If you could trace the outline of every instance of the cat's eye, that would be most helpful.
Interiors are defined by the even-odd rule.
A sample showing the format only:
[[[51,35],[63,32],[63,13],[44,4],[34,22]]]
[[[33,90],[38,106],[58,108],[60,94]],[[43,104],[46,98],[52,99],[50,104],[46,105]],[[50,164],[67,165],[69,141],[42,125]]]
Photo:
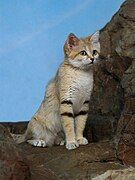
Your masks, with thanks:
[[[80,55],[85,56],[87,55],[87,52],[84,50],[80,52]]]
[[[93,54],[94,56],[98,54],[97,50],[93,50]]]

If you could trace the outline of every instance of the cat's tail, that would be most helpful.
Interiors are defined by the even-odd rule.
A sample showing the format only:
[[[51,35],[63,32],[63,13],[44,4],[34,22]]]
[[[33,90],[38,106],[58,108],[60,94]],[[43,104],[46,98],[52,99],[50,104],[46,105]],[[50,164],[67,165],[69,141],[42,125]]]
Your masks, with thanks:
[[[16,134],[10,133],[14,141],[18,144],[22,143],[26,141],[27,141],[28,137],[28,131],[26,130],[27,131],[23,134]]]

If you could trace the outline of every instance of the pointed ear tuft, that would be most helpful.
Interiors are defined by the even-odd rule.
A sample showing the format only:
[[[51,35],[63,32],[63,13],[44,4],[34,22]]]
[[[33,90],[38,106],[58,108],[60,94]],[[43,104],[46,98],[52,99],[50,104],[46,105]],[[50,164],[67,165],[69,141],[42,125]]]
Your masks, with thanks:
[[[79,41],[79,39],[72,33],[71,32],[68,36],[66,43],[67,43],[67,44],[71,49],[78,45]]]
[[[97,31],[96,32],[87,38],[87,39],[89,42],[93,47],[93,49],[98,51],[99,54],[100,52],[100,44],[99,39],[100,33],[101,32]]]
[[[91,37],[90,39],[93,45],[94,44],[99,42],[99,31],[96,31]]]
[[[72,33],[71,32],[68,36],[68,37],[65,43],[64,48],[65,55],[68,55],[69,53],[70,52],[79,45],[79,39]]]

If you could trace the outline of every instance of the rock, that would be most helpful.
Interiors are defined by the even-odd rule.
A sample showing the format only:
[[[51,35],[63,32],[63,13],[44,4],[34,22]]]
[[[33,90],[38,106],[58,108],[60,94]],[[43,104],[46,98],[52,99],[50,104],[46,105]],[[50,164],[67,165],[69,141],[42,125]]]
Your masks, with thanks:
[[[19,148],[14,143],[8,131],[4,126],[0,125],[0,178],[1,180],[5,179],[22,180],[27,179],[29,180],[30,178],[30,172],[29,167],[25,161],[23,157],[23,154]]]
[[[2,125],[0,123],[0,141],[4,141],[11,140],[12,142],[12,138],[10,134],[10,131]]]
[[[125,180],[130,180],[128,179],[133,180],[135,179],[135,168],[131,167],[126,169],[120,170],[109,170],[103,174],[98,176],[94,178],[91,179],[94,180],[106,180],[110,179],[117,180],[122,180],[120,179]]]
[[[111,169],[119,169],[124,168],[124,166],[120,164],[116,157],[115,150],[110,142],[106,141],[107,142],[93,143],[88,144],[90,145],[84,146],[80,146],[79,148],[72,151],[67,150],[65,147],[60,146],[56,146],[48,148],[44,148],[32,147],[31,145],[25,144],[25,143],[21,145],[21,147],[24,153],[28,160],[29,164],[31,168],[32,179],[45,179],[45,177],[49,177],[46,179],[51,179],[49,178],[56,179],[90,179],[98,174],[103,174],[106,170]]]
[[[114,146],[111,142],[107,141],[95,143],[91,143],[86,146],[81,146],[77,149],[72,151],[68,151],[64,146],[56,146],[48,148],[44,148],[34,147],[26,143],[23,143],[17,146],[11,139],[7,140],[2,138],[2,143],[0,140],[0,168],[1,166],[0,173],[4,176],[0,176],[0,179],[8,178],[7,179],[13,178],[20,179],[30,179],[35,180],[37,179],[42,180],[47,179],[51,180],[64,179],[90,179],[95,176],[103,173],[109,169],[121,169],[125,167],[121,164],[117,158],[116,153]],[[9,123],[4,123],[5,128],[7,124],[7,129],[10,129],[11,127],[17,131],[16,127],[18,127],[18,123],[13,123],[10,128]],[[20,122],[18,132],[22,130]],[[6,129],[2,127],[5,133]],[[22,123],[22,127],[25,125]],[[10,136],[8,133],[6,136]]]
[[[109,23],[100,31],[101,56],[100,64],[95,68],[95,75],[94,88],[90,104],[89,118],[87,123],[85,135],[91,138],[92,135],[92,141],[96,141],[108,138],[112,138],[115,134],[117,127],[118,120],[120,119],[122,111],[123,113],[128,108],[129,108],[131,112],[131,108],[135,110],[134,102],[133,93],[135,94],[135,89],[134,85],[135,79],[135,65],[132,64],[135,57],[135,46],[134,42],[135,36],[135,12],[134,14],[135,6],[135,0],[128,0],[123,3],[120,9],[113,17]],[[131,88],[132,90],[132,100],[130,99],[125,100],[125,94],[131,94]],[[92,130],[91,136],[89,131],[90,127]],[[133,73],[129,75],[129,71]],[[125,90],[124,87],[128,87]],[[126,109],[124,107],[128,107]]]
[[[90,141],[97,141],[105,139],[112,138],[117,134],[116,136],[118,148],[118,154],[120,159],[122,160],[124,164],[135,165],[135,12],[135,0],[126,0],[122,5],[119,11],[115,14],[111,20],[100,32],[101,56],[101,60],[99,65],[95,69],[95,77],[94,90],[91,98],[89,116],[87,124],[85,131],[85,134]]]
[[[119,121],[117,131],[116,137],[118,142],[118,153],[119,157],[123,162],[123,163],[127,165],[131,165],[135,167],[135,55],[131,65],[126,71],[122,79],[122,86],[124,90],[124,99],[125,103],[124,108]]]
[[[16,134],[21,134],[25,132],[28,122],[29,121],[22,121],[20,122],[8,122],[4,123],[6,122],[1,122],[2,125],[8,128],[9,132]]]

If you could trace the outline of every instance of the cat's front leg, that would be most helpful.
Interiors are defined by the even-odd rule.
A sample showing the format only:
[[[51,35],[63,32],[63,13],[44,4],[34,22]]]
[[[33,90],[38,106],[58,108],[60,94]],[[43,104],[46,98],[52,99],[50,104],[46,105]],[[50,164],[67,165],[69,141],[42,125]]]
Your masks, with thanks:
[[[88,144],[88,140],[84,137],[83,138],[83,133],[85,126],[88,115],[89,105],[89,101],[85,101],[81,110],[77,115],[76,113],[75,120],[75,126],[76,138],[79,145],[84,145]]]
[[[66,148],[69,150],[74,149],[78,147],[78,143],[77,143],[75,134],[74,125],[74,120],[73,109],[72,105],[73,105],[71,101],[68,101],[66,100],[61,102],[60,111],[62,123],[64,130],[66,138]]]

